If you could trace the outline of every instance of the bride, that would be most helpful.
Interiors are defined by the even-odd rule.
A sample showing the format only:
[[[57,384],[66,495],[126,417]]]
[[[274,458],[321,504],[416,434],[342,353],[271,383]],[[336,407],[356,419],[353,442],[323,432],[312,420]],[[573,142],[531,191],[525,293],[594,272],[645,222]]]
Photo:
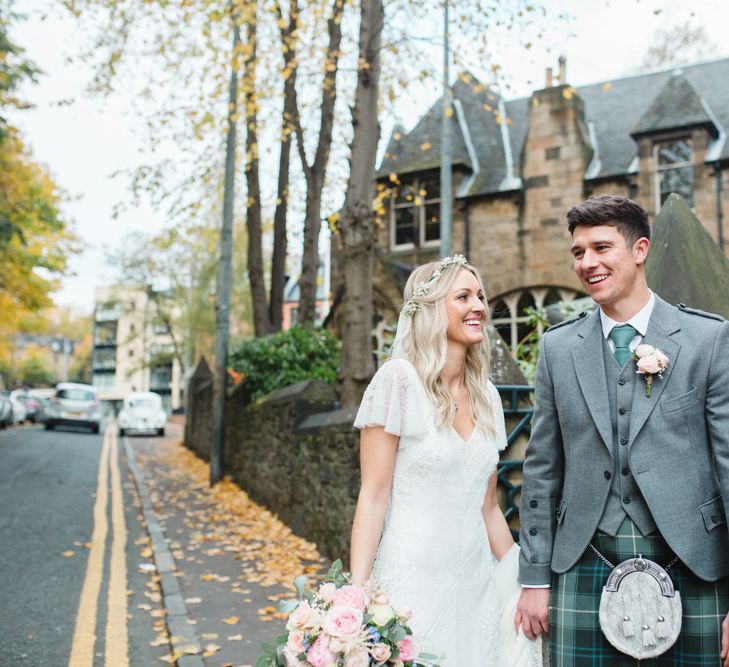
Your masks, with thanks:
[[[498,391],[488,379],[490,354],[486,329],[488,313],[481,276],[461,255],[417,267],[408,280],[391,360],[380,368],[365,393],[354,426],[361,429],[360,456],[362,481],[352,530],[351,565],[353,582],[362,584],[372,576],[389,595],[395,608],[412,608],[411,625],[423,651],[439,655],[441,667],[531,667],[541,665],[541,647],[515,631],[513,618],[519,588],[516,578],[518,551],[497,501],[496,468],[500,452],[506,445],[504,418]]]

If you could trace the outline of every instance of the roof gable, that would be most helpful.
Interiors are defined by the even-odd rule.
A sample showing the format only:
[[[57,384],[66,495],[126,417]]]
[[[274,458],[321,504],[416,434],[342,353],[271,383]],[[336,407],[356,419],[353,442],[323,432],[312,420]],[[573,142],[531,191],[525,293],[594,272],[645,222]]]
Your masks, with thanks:
[[[681,70],[676,70],[640,118],[636,126],[631,133],[634,137],[651,133],[701,125],[707,125],[714,136],[718,136],[718,130],[707,112],[705,104],[702,99]]]

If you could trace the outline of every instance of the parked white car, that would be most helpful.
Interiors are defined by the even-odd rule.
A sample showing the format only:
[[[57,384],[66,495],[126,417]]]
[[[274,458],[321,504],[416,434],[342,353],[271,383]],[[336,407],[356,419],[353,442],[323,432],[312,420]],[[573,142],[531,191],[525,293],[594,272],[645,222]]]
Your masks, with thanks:
[[[21,398],[21,395],[25,393],[18,390],[14,390],[9,394],[9,398],[12,405],[13,413],[13,422],[16,424],[21,424],[26,421],[27,415],[27,410],[25,404]]]
[[[162,407],[161,397],[153,392],[134,392],[124,397],[123,407],[118,416],[119,435],[123,436],[131,432],[140,433],[153,433],[160,436],[164,435],[167,418],[166,414]]]
[[[58,383],[53,396],[45,407],[43,419],[46,430],[51,430],[58,426],[80,426],[90,428],[93,433],[99,433],[101,422],[101,408],[96,389],[91,385],[76,383]]]

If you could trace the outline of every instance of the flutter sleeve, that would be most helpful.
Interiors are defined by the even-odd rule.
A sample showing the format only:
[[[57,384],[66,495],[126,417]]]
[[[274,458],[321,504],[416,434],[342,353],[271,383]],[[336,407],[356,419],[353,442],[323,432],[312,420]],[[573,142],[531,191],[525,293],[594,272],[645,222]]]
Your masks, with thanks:
[[[393,435],[415,437],[423,435],[427,432],[427,424],[418,398],[417,385],[418,380],[415,369],[404,359],[395,359],[387,362],[380,368],[373,378],[364,395],[353,426],[360,429],[370,426],[382,426],[385,432]]]
[[[501,397],[497,389],[493,383],[489,381],[488,387],[493,416],[495,439],[499,451],[503,451],[507,445],[507,436],[502,402]]]

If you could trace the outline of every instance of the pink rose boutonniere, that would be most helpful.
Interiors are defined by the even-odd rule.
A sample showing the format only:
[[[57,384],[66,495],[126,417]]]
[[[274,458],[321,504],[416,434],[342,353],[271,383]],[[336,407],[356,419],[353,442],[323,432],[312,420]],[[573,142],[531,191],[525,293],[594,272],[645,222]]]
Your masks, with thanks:
[[[669,357],[659,349],[650,345],[642,344],[636,347],[633,353],[633,358],[637,363],[637,373],[643,375],[646,383],[646,397],[650,397],[651,393],[652,385],[656,376],[662,378],[669,362]]]

